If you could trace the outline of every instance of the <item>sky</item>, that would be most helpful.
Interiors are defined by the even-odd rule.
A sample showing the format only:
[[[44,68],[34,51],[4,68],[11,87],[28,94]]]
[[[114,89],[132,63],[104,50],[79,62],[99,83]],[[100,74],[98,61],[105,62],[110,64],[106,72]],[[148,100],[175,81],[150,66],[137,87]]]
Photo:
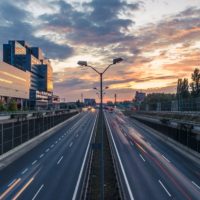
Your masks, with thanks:
[[[94,98],[98,99],[97,91],[93,90],[94,87],[99,87],[99,77],[95,72],[88,68],[81,67],[76,64],[80,60],[85,60],[91,65],[101,71],[111,63],[113,58],[122,57],[124,62],[112,66],[104,75],[104,85],[109,87],[104,97],[105,101],[114,100],[114,95],[116,92],[118,101],[133,99],[135,91],[172,93],[176,91],[177,78],[190,78],[192,72],[196,67],[200,67],[200,0],[90,0],[0,0],[0,46],[10,40],[25,40],[32,46],[38,46],[43,50],[45,57],[50,58],[54,72],[54,93],[60,96],[61,100],[70,101],[74,101],[81,98],[81,93],[86,98]],[[0,59],[2,59],[2,48],[0,48]]]

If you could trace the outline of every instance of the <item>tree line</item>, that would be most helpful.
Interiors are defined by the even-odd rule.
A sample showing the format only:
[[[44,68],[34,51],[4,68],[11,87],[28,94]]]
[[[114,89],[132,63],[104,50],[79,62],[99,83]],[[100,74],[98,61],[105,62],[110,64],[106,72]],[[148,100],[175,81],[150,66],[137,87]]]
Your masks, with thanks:
[[[193,98],[200,97],[200,71],[197,67],[191,75],[191,80],[190,84],[187,78],[179,79],[178,78],[177,87],[177,98],[188,98],[192,97]]]

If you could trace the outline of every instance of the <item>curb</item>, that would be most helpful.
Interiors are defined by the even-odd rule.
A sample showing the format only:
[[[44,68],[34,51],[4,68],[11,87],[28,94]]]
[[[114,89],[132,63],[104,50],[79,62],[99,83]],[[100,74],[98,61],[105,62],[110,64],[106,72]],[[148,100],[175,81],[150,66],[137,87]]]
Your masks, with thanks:
[[[66,123],[79,116],[80,113],[79,113],[75,115],[57,125],[49,129],[37,136],[16,147],[12,149],[0,156],[0,170],[1,170],[13,162],[26,153],[48,138],[53,134],[55,133],[55,131],[63,127]]]

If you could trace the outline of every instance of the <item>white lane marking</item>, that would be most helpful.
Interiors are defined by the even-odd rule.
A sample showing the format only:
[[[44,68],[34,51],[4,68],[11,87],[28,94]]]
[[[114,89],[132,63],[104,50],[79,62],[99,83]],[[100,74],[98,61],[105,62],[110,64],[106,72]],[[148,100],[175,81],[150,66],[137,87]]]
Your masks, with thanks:
[[[73,144],[73,143],[72,141],[69,145],[70,148]]]
[[[163,155],[162,156],[167,162],[171,162]]]
[[[59,138],[59,142],[61,139],[62,138]]]
[[[125,182],[128,190],[129,196],[131,200],[135,200],[134,199],[130,186],[130,185],[127,178],[124,168],[122,164],[121,157],[120,159],[119,153],[116,146],[113,136],[113,133],[112,132],[106,116],[105,114],[105,117],[109,130],[111,134],[111,136],[114,146],[116,152],[119,162],[122,172],[122,173],[124,177]]]
[[[150,146],[152,145],[148,142],[146,143]]]
[[[58,160],[57,165],[60,163],[63,158],[63,156]]]
[[[49,148],[44,151],[46,152],[50,151],[49,150]]]
[[[193,181],[192,182],[193,186],[194,184],[200,191],[200,186],[198,185]]]
[[[52,144],[51,147],[52,148],[55,146]]]
[[[40,157],[41,158],[45,155],[43,154],[41,154]]]
[[[142,160],[145,162],[145,161],[144,157],[140,154],[139,154]]]
[[[27,168],[23,171],[22,171],[21,175],[22,173],[22,175],[26,173],[28,170],[28,168]]]
[[[83,160],[81,168],[78,179],[73,195],[72,200],[76,200],[77,195],[79,186],[80,184],[81,179],[83,171],[86,161],[87,156],[89,149],[92,137],[93,134],[92,134],[94,130],[97,118],[97,113],[96,116],[93,127],[91,133],[90,137],[86,151],[84,155],[85,155]]]
[[[130,145],[133,146],[134,146],[133,142],[131,141],[130,140]]]
[[[58,142],[59,141],[54,142],[57,144]]]
[[[8,186],[9,187],[17,180],[15,179],[9,183]]]
[[[162,182],[160,180],[158,181],[165,191],[168,195],[169,196],[171,197],[171,195]]]
[[[76,137],[80,136],[78,135],[77,133]]]
[[[41,186],[35,194],[33,198],[31,199],[34,200],[35,200],[37,196],[44,186],[45,185],[41,185]]]
[[[33,163],[32,161],[32,165],[34,165],[37,161],[36,159]]]

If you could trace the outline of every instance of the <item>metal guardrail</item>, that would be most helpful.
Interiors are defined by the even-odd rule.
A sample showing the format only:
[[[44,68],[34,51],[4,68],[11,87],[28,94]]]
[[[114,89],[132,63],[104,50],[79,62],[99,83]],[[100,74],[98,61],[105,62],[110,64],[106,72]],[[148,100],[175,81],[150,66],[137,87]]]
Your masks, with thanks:
[[[171,122],[174,122],[178,124],[182,124],[182,123],[195,126],[199,126],[200,128],[200,123],[192,121],[188,121],[187,119],[187,121],[183,120],[181,120],[173,118],[167,117],[158,116],[154,116],[153,115],[154,119],[162,120],[163,119],[167,120]],[[149,115],[147,115],[143,114],[144,115],[140,115],[148,118],[151,116]],[[131,115],[134,116],[141,116],[139,115]]]
[[[46,113],[59,112],[66,111],[70,112],[76,110],[80,110],[78,109],[56,109],[52,110],[45,110],[31,111],[15,111],[7,112],[9,111],[5,112],[3,111],[4,112],[0,111],[0,116],[6,116],[14,114],[26,114],[41,113]]]

